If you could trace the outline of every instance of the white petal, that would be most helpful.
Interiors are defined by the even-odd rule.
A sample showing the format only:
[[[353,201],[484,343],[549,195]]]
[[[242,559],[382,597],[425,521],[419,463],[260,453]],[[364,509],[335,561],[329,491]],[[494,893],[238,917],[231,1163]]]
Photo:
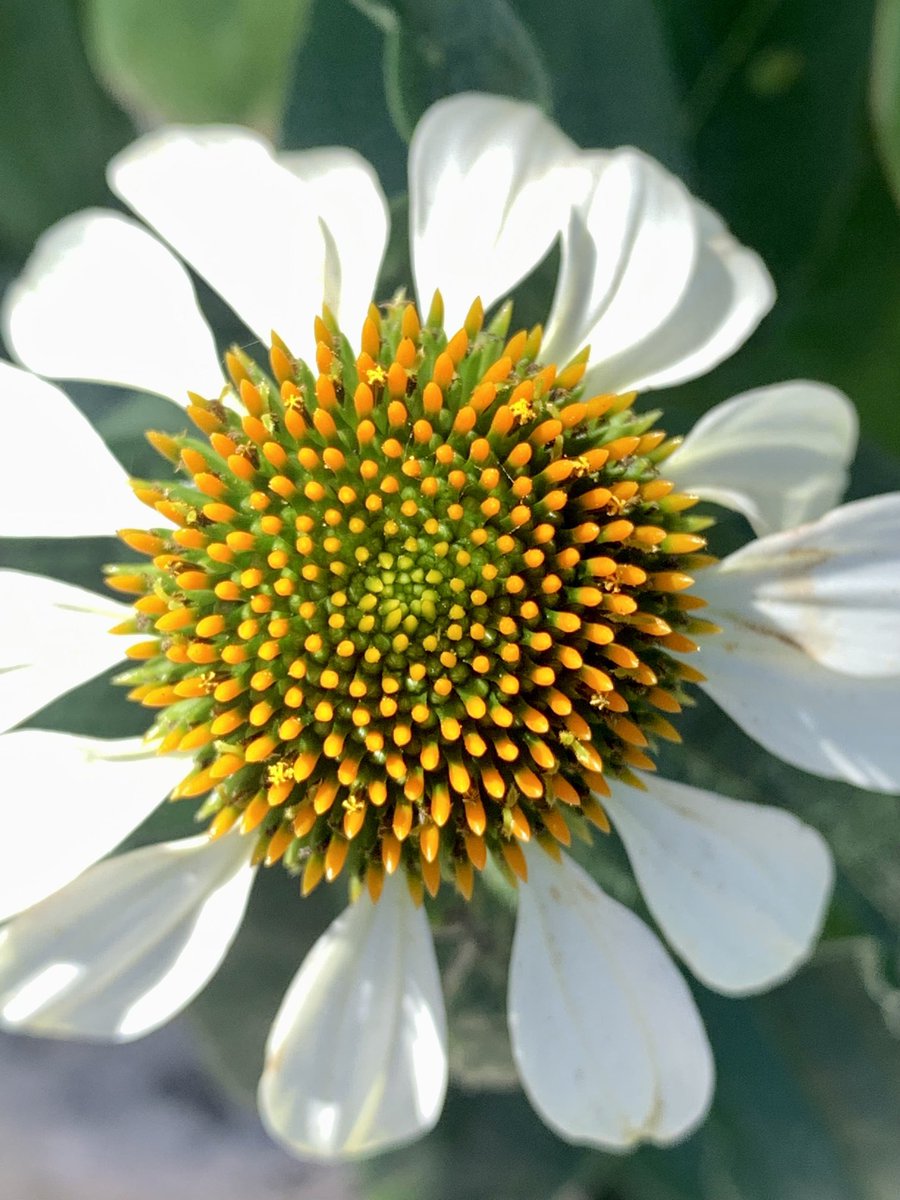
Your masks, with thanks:
[[[133,638],[109,634],[110,627],[135,614],[130,608],[75,586],[34,574],[3,569],[0,574],[3,616],[0,626],[0,733],[15,726],[56,698],[119,662]]]
[[[788,528],[823,515],[838,502],[846,486],[849,465],[856,448],[858,425],[855,409],[842,392],[821,384],[798,380],[746,392],[714,407],[698,421],[679,449],[666,461],[666,475],[679,486],[708,500],[743,513],[759,535]]]
[[[723,632],[703,641],[701,666],[708,678],[703,688],[742,729],[773,754],[813,774],[841,780],[873,791],[900,793],[900,744],[897,737],[897,714],[900,710],[900,676],[877,679],[844,675],[818,663],[785,634],[736,614],[734,618],[716,609],[712,614]]]
[[[439,101],[425,113],[411,140],[409,162],[410,222],[416,293],[426,311],[437,288],[444,296],[446,328],[453,330],[461,324],[471,303],[479,295],[486,307],[505,295],[544,257],[565,224],[575,182],[569,171],[575,162],[576,148],[536,107],[498,96],[462,94]]]
[[[866,677],[900,676],[900,492],[857,501],[833,510],[814,523],[756,540],[728,557],[703,578],[703,593],[716,610],[756,632],[793,644],[822,665],[844,674]]]
[[[361,1157],[404,1143],[430,1130],[440,1116],[447,1084],[446,1020],[433,944],[424,909],[413,906],[402,878],[387,879],[381,899],[374,905],[365,893],[329,927],[310,952],[286,995],[271,1032],[259,1092],[260,1113],[271,1134],[299,1156],[322,1159]]]
[[[514,1054],[525,1091],[544,1121],[568,1142],[620,1149],[647,1140],[663,1144],[683,1137],[703,1119],[713,1093],[714,1067],[706,1036],[688,987],[654,934],[628,909],[605,895],[588,875],[567,856],[556,865],[540,848],[528,847],[529,882],[521,888],[509,979],[509,1022]]]
[[[0,403],[7,449],[0,474],[0,537],[63,537],[108,536],[120,528],[146,525],[146,510],[136,498],[127,483],[127,475],[91,425],[61,390],[36,376],[0,361]]]
[[[357,346],[361,328],[375,294],[378,277],[389,234],[389,209],[376,173],[364,158],[350,149],[334,147],[280,154],[278,161],[310,187],[327,233],[327,260],[324,298],[352,343]]]
[[[673,386],[705,374],[738,350],[754,331],[775,302],[775,286],[759,255],[737,242],[714,212],[695,200],[703,240],[690,285],[677,309],[646,343],[617,365],[618,377],[614,390],[641,390]],[[589,374],[587,384],[594,390],[614,387],[602,363],[597,374]]]
[[[145,135],[112,160],[107,174],[111,188],[156,230],[204,277],[266,345],[274,328],[298,354],[310,360],[315,348],[312,320],[321,310],[325,287],[326,241],[320,224],[315,191],[275,160],[271,147],[262,137],[236,127],[170,127]]]
[[[148,817],[187,771],[185,762],[169,756],[157,756],[139,738],[104,740],[42,730],[23,730],[0,735],[0,809],[4,833],[0,843],[0,921],[38,902],[58,890],[111,851]]]
[[[222,387],[222,375],[212,335],[198,307],[189,275],[171,253],[139,225],[110,211],[89,210],[69,216],[44,233],[19,278],[8,288],[3,307],[4,336],[14,355],[30,369],[47,376],[113,383],[153,392],[182,403],[189,389],[216,396]]]
[[[787,977],[812,951],[823,921],[833,881],[833,865],[827,845],[819,833],[783,810],[733,800],[713,793],[654,777],[647,780],[647,791],[617,790],[603,801],[623,841],[648,906],[666,936],[697,977],[717,991],[735,995],[764,989]]]
[[[238,931],[255,872],[249,865],[250,841],[233,835],[211,844],[205,836],[145,847],[94,866],[62,890],[15,919],[0,932],[0,1025],[7,1029],[56,1036],[128,1041],[157,1029],[189,1003],[215,973]]]
[[[562,268],[544,351],[557,361],[565,361],[586,344],[591,344],[591,365],[585,385],[593,391],[624,391],[666,386],[703,374],[736,350],[755,328],[774,300],[774,287],[760,259],[733,238],[716,215],[689,194],[677,180],[647,156],[627,148],[608,155],[590,154],[583,160],[592,168],[593,184],[583,202],[574,210],[563,244]]]
[[[641,343],[671,315],[687,289],[699,250],[700,235],[692,199],[680,181],[647,156],[629,148],[609,154],[585,154],[581,159],[591,172],[591,187],[585,200],[574,208],[564,239],[560,278],[547,332],[546,356],[564,362],[590,341],[593,359],[612,371],[616,356]]]

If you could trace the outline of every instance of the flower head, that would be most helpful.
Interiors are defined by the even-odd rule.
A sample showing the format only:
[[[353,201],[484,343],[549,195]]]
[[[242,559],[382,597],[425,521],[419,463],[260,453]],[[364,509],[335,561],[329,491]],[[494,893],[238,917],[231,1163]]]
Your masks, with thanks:
[[[176,398],[188,391],[194,432],[149,435],[177,474],[124,487],[116,466],[55,387],[8,365],[0,368],[23,445],[39,406],[47,428],[40,452],[91,467],[68,512],[44,502],[28,462],[3,484],[37,499],[4,533],[93,535],[115,529],[144,559],[111,567],[107,584],[135,598],[131,609],[47,580],[6,572],[17,638],[0,662],[0,708],[8,728],[112,661],[125,635],[130,695],[155,712],[146,739],[118,743],[26,729],[0,737],[0,767],[12,774],[41,754],[61,782],[41,810],[68,852],[23,871],[10,837],[0,908],[13,918],[0,933],[0,1019],[7,1027],[120,1040],[149,1031],[189,1002],[214,971],[237,931],[257,864],[283,862],[308,892],[322,880],[348,879],[354,899],[304,961],[273,1026],[259,1100],[268,1128],[297,1154],[364,1155],[418,1136],[438,1119],[447,1082],[446,1022],[425,903],[445,882],[467,897],[489,861],[520,889],[508,995],[512,1048],[527,1092],[546,1122],[567,1139],[606,1147],[677,1140],[701,1120],[712,1096],[712,1058],[691,994],[654,933],[595,883],[564,849],[591,824],[622,839],[651,912],[671,944],[707,985],[735,994],[770,986],[795,968],[813,948],[831,887],[831,862],[821,837],[789,814],[655,778],[653,753],[659,739],[678,741],[677,714],[698,683],[767,748],[805,769],[884,790],[900,790],[900,763],[887,731],[900,665],[883,647],[897,631],[898,497],[881,497],[835,510],[856,436],[852,407],[834,390],[799,381],[736,397],[709,413],[681,445],[634,405],[636,391],[686,380],[713,366],[748,336],[773,299],[763,264],[661,167],[634,151],[582,154],[529,105],[467,95],[434,106],[411,145],[411,228],[416,296],[372,303],[387,232],[386,207],[371,170],[349,151],[312,151],[277,160],[258,139],[236,130],[161,131],[126,151],[111,167],[112,186],[220,292],[268,348],[268,361],[235,345],[221,368],[182,267],[162,244],[122,216],[79,214],[48,233],[6,304],[8,340],[23,363],[42,374],[122,382]],[[199,797],[212,835],[142,849],[99,863],[168,791]],[[504,298],[560,237],[561,274],[547,329],[517,329]],[[718,564],[707,551],[699,497],[742,511],[761,537]]]
[[[677,493],[657,467],[676,444],[631,410],[632,394],[579,398],[585,356],[561,369],[540,362],[540,329],[506,338],[509,308],[485,331],[477,301],[462,328],[447,338],[438,295],[424,328],[412,303],[370,308],[357,355],[341,332],[319,318],[316,373],[275,342],[268,376],[237,348],[227,358],[240,413],[196,396],[187,411],[210,439],[151,435],[158,448],[188,474],[186,483],[134,484],[138,497],[176,526],[122,532],[129,546],[152,557],[148,568],[112,567],[106,582],[119,591],[137,593],[136,616],[117,627],[120,633],[149,635],[126,652],[143,663],[123,676],[132,697],[161,712],[151,732],[162,752],[193,753],[194,764],[173,795],[210,794],[213,833],[260,830],[254,858],[302,869],[303,893],[346,868],[378,898],[384,876],[402,868],[419,894],[450,878],[467,897],[490,852],[519,878],[528,877],[521,846],[533,836],[569,845],[568,807],[609,829],[598,796],[609,795],[608,778],[636,782],[633,768],[649,768],[649,738],[679,738],[666,715],[678,712],[685,682],[702,677],[675,655],[697,648],[688,635],[704,629],[686,571],[706,564],[692,497]]]

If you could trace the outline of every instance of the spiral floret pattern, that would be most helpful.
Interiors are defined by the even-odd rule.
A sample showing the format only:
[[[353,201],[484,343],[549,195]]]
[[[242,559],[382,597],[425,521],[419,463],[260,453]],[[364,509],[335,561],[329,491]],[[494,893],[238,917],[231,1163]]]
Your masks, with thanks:
[[[660,466],[678,443],[654,427],[659,414],[633,412],[633,395],[582,395],[586,354],[560,369],[540,361],[541,329],[508,334],[509,306],[486,328],[476,300],[462,330],[446,335],[438,295],[424,324],[412,304],[370,308],[357,354],[326,311],[317,322],[316,368],[295,359],[274,337],[267,371],[236,347],[225,358],[232,385],[215,401],[192,396],[188,414],[205,437],[150,434],[153,443],[184,475],[176,482],[134,482],[135,492],[171,526],[119,532],[147,561],[110,567],[107,583],[134,596],[135,616],[117,631],[148,634],[128,651],[139,662],[123,676],[132,698],[159,711],[151,733],[162,753],[190,753],[194,763],[172,798],[208,795],[201,810],[217,836],[234,827],[257,838],[256,859],[300,873],[304,893],[344,872],[378,896],[385,872],[405,871],[414,894],[434,893],[448,879],[467,897],[490,854],[511,879],[528,874],[520,844],[534,836],[552,850],[589,826],[608,828],[602,802],[611,777],[639,786],[657,738],[680,740],[670,719],[687,700],[685,686],[703,678],[681,658],[711,626],[696,616],[691,572],[709,563],[694,500],[660,476]]]

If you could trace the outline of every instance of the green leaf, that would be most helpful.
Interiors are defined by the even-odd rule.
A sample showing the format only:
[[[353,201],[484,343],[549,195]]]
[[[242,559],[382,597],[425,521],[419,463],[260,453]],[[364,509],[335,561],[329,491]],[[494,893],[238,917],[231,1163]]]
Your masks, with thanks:
[[[29,0],[5,0],[0,9],[0,254],[15,259],[24,258],[39,232],[74,209],[106,201],[104,169],[107,160],[133,136],[130,121],[103,92],[93,78],[84,55],[72,0],[44,0],[38,5]]]
[[[900,222],[875,158],[866,120],[873,0],[834,0],[825,22],[818,0],[794,0],[789,5],[769,0],[698,0],[689,6],[657,4],[666,21],[684,91],[681,123],[692,141],[695,170],[689,181],[696,192],[726,216],[736,235],[759,252],[774,275],[779,295],[777,306],[745,348],[715,371],[674,394],[699,411],[748,387],[785,378],[820,378],[844,388],[861,410],[864,433],[900,451],[900,356],[896,351],[900,314]]]
[[[723,1197],[757,1200],[791,1196],[791,1200],[886,1200],[894,1195],[900,1171],[900,1147],[892,1114],[900,1113],[900,1044],[891,1037],[843,954],[819,961],[786,986],[765,997],[739,1004],[716,998],[703,1007],[717,1055],[719,1074],[716,1108],[706,1134],[706,1200]]]
[[[212,121],[241,122],[271,133],[279,121],[294,49],[305,33],[309,0],[204,0],[87,0],[86,27],[99,72],[112,92],[138,113],[152,118],[196,122]]]
[[[619,1160],[562,1143],[543,1124],[519,1091],[504,1095],[462,1092],[451,1089],[438,1127],[424,1139],[407,1148],[361,1164],[359,1171],[366,1200],[520,1200],[576,1200],[584,1194],[576,1182],[598,1186],[618,1170]]]
[[[900,1042],[900,941],[890,945],[873,938],[860,938],[848,943],[848,949],[854,959],[860,978],[868,996],[878,1006],[888,1031]]]
[[[870,100],[876,138],[882,160],[896,198],[900,205],[900,0],[877,0],[873,49]]]
[[[844,388],[860,410],[863,432],[890,450],[900,454],[900,355],[897,350],[900,321],[900,276],[895,265],[900,259],[900,223],[878,166],[869,150],[853,181],[853,196],[838,228],[831,228],[807,262],[804,289],[788,299],[780,324],[774,326],[763,350],[762,365],[767,372],[824,378]]]
[[[679,173],[686,173],[691,162],[679,120],[680,85],[667,43],[665,27],[651,0],[569,0],[565,5],[549,4],[544,0],[515,0],[515,7],[530,30],[544,58],[551,83],[552,105],[555,117],[566,132],[583,147],[609,148],[632,143],[654,156]]]
[[[477,90],[502,94],[534,102],[545,109],[550,107],[550,80],[538,45],[506,0],[444,0],[439,5],[427,0],[355,0],[385,31],[384,69],[389,107],[398,132],[407,140],[426,109],[439,98],[464,91]]]
[[[717,1089],[711,1114],[700,1130],[681,1146],[659,1150],[647,1147],[625,1162],[615,1182],[615,1200],[847,1200],[893,1200],[900,1164],[900,1143],[896,1140],[893,1115],[900,1110],[900,1042],[893,1039],[861,984],[848,947],[829,950],[787,984],[760,998],[733,1001],[704,992],[698,997],[717,1062]]]
[[[387,108],[381,64],[384,37],[368,18],[346,0],[312,0],[308,34],[294,59],[280,136],[282,146],[298,149],[331,143],[356,149],[373,164],[389,197],[405,188],[406,156],[404,145],[394,129]]]
[[[704,198],[728,217],[736,232],[762,253],[783,291],[827,228],[823,221],[838,222],[852,198],[855,173],[863,152],[872,0],[832,0],[825,22],[818,0],[753,0],[697,0],[689,5],[656,5],[666,20],[683,86],[682,123],[694,146],[696,173],[691,181]]]
[[[407,193],[401,192],[390,200],[390,234],[379,276],[376,294],[376,299],[383,300],[391,297],[402,290],[408,293],[412,290],[413,279],[410,248],[409,229],[409,202]]]

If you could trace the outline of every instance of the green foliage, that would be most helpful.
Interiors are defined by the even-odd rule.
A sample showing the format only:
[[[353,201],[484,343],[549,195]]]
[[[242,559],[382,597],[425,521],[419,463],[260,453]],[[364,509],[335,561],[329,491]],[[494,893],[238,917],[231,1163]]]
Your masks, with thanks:
[[[385,30],[384,78],[391,115],[400,135],[408,140],[419,118],[436,99],[462,91],[477,90],[498,92],[549,107],[551,87],[540,49],[507,0],[444,0],[439,5],[426,0],[353,0]]]
[[[544,1127],[520,1093],[501,1095],[469,1094],[451,1090],[439,1126],[426,1139],[410,1147],[361,1165],[359,1172],[365,1200],[534,1200],[576,1199],[585,1194],[577,1187],[583,1178],[600,1185],[612,1171],[610,1162],[560,1142]]]
[[[688,147],[682,133],[679,106],[681,85],[667,45],[666,29],[651,0],[568,0],[563,4],[549,4],[542,0],[518,0],[516,7],[539,45],[548,69],[554,114],[568,134],[584,147],[609,147],[634,143],[682,175],[690,166]]]
[[[900,408],[890,399],[900,394],[900,278],[894,264],[900,259],[900,226],[867,132],[866,110],[873,6],[871,0],[834,0],[824,21],[817,0],[793,0],[789,3],[700,0],[692,5],[660,6],[683,87],[682,125],[690,141],[694,168],[689,180],[699,194],[726,215],[735,233],[761,253],[777,283],[780,301],[751,343],[718,370],[673,395],[699,412],[743,387],[798,376],[826,379],[846,389],[860,409],[866,434],[900,451]]]
[[[381,66],[383,35],[376,26],[346,0],[313,0],[310,30],[295,59],[281,133],[282,144],[291,148],[336,144],[354,147],[375,165],[388,196],[405,188],[406,166],[405,148],[389,117]]]
[[[877,0],[875,32],[872,62],[871,93],[872,114],[878,147],[896,199],[900,204],[900,0]]]
[[[893,1200],[900,1163],[900,1149],[885,1114],[896,1112],[900,1103],[900,1052],[882,1023],[872,1019],[870,1003],[845,952],[825,954],[790,983],[759,999],[737,1002],[702,996],[701,1007],[717,1056],[718,1084],[714,1113],[702,1131],[677,1149],[643,1150],[621,1167],[612,1192],[596,1192],[597,1200],[774,1200]]]
[[[733,1195],[744,1200],[768,1200],[772,1196],[814,1200],[890,1200],[900,1171],[900,1146],[884,1115],[900,1111],[900,1049],[879,1020],[873,1020],[868,998],[845,958],[826,957],[785,987],[740,1008],[719,999],[704,1011],[718,1056],[719,1080],[717,1104],[707,1143],[703,1200]]]
[[[240,122],[268,131],[274,130],[279,119],[294,50],[306,27],[310,0],[155,0],[86,0],[86,28],[100,77],[128,108],[151,118],[191,122],[221,121]]]
[[[79,37],[74,0],[44,0],[39,5],[26,0],[5,0],[0,7],[0,259],[21,260],[41,230],[76,208],[103,202],[106,194],[103,172],[107,159],[132,137],[131,123],[111,102],[91,74]]]

